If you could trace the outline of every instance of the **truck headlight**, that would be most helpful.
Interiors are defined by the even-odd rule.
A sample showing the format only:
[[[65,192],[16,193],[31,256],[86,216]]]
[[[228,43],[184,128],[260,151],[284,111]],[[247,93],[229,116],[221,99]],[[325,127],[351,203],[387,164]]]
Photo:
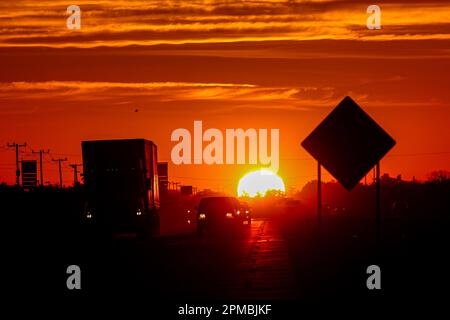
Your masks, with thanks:
[[[84,218],[82,219],[88,220],[92,220],[93,218],[93,214],[92,210],[85,210],[83,213],[82,217]]]
[[[201,220],[205,220],[206,218],[206,214],[202,213],[200,214],[199,215],[198,219]]]

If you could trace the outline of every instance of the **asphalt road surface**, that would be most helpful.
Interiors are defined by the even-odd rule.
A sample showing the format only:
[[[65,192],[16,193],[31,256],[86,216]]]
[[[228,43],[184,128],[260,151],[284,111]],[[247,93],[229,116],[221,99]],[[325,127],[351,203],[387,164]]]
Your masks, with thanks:
[[[245,226],[240,229],[223,232],[211,232],[199,237],[194,232],[182,235],[162,236],[155,240],[144,242],[131,237],[115,239],[111,242],[103,243],[86,243],[80,257],[83,261],[82,267],[85,277],[83,283],[84,288],[91,294],[105,293],[122,295],[127,292],[150,292],[162,299],[289,299],[298,297],[297,284],[289,258],[286,244],[275,223],[270,220],[253,220],[251,227]]]

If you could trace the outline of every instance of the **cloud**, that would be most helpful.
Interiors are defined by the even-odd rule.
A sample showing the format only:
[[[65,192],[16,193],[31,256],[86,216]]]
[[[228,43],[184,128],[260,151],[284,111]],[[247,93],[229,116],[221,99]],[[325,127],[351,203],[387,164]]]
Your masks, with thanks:
[[[233,99],[238,100],[248,101],[288,99],[298,93],[298,91],[290,88],[266,88],[248,84],[214,83],[157,82],[145,83],[123,83],[101,82],[59,81],[49,81],[45,82],[22,82],[0,83],[0,99],[20,99],[20,97],[26,97],[26,99],[48,99],[49,96],[56,99],[61,98],[78,101],[87,100],[108,99],[143,96],[151,98],[155,101],[171,101]]]
[[[168,82],[134,83],[87,82],[71,81],[50,81],[46,82],[22,82],[0,83],[0,101],[3,106],[0,110],[3,114],[10,114],[15,109],[10,106],[41,105],[41,111],[70,106],[95,108],[101,106],[116,107],[134,105],[140,105],[169,110],[168,108],[188,108],[192,110],[202,110],[206,112],[222,112],[245,107],[264,109],[290,109],[303,110],[317,106],[324,106],[335,99],[334,88],[328,87],[321,88],[311,87],[267,87],[248,84],[214,83],[180,83]],[[23,113],[22,106],[15,111]]]
[[[52,1],[36,1],[28,0],[16,5],[8,5],[7,9],[0,16],[0,45],[65,47],[70,46],[84,47],[169,44],[193,43],[290,40],[335,39],[396,40],[400,38],[415,40],[419,34],[420,39],[450,39],[450,29],[448,23],[450,4],[444,1],[384,1],[381,5],[383,30],[369,33],[366,28],[366,6],[355,0],[349,1],[272,1],[268,0],[250,1],[142,1],[77,1],[82,11],[82,29],[78,31],[66,30],[65,23],[67,2],[58,0]],[[0,4],[0,8],[5,8],[6,4]]]

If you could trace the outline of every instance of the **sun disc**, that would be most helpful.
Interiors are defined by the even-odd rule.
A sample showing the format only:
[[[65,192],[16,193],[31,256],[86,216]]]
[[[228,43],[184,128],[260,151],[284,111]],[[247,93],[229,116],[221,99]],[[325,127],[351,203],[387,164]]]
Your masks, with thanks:
[[[283,180],[277,175],[273,172],[269,170],[265,169],[261,169],[256,171],[251,172],[243,176],[240,180],[238,186],[238,196],[247,196],[251,197],[260,196],[265,196],[267,192],[273,190],[278,191],[285,192],[285,186]]]

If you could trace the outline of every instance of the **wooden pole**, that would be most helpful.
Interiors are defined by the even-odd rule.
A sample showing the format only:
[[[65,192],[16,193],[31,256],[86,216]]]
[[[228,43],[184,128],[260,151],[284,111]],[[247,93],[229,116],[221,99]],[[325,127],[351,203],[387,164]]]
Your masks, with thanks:
[[[381,214],[380,193],[380,164],[381,163],[377,162],[376,167],[376,240],[377,244],[379,244],[381,239]]]
[[[318,198],[317,209],[318,229],[319,235],[320,235],[322,224],[322,201],[321,182],[321,166],[320,162],[318,162],[317,175],[318,175],[317,188],[317,194]]]

